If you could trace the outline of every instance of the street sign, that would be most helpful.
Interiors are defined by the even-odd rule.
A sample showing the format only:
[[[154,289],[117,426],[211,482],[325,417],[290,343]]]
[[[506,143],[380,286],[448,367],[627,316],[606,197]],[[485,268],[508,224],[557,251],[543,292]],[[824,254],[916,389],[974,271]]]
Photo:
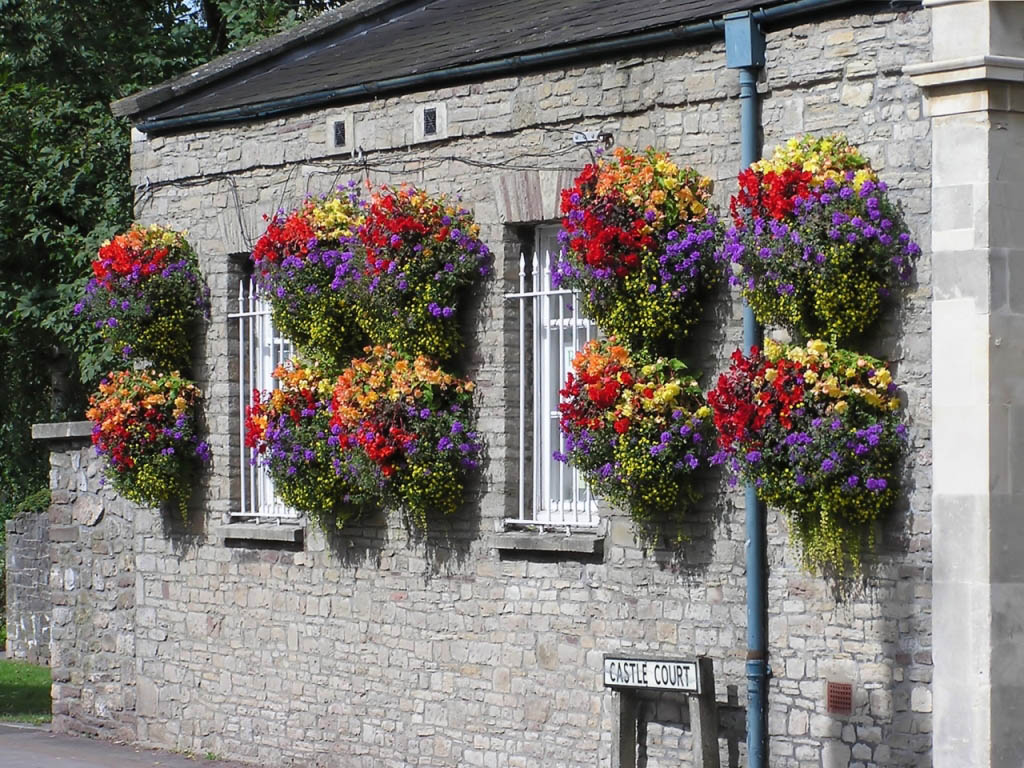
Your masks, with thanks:
[[[690,694],[700,694],[700,679],[697,662],[692,660],[664,659],[652,659],[604,656],[604,686],[614,688],[673,690]]]

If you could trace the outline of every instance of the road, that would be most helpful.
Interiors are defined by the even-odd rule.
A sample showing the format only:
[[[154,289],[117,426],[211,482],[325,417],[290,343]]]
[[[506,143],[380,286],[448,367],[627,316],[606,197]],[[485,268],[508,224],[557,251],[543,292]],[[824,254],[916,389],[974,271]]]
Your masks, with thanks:
[[[252,768],[252,766],[230,761],[208,760],[200,756],[192,758],[179,754],[122,745],[79,737],[52,735],[48,729],[0,723],[0,768]]]

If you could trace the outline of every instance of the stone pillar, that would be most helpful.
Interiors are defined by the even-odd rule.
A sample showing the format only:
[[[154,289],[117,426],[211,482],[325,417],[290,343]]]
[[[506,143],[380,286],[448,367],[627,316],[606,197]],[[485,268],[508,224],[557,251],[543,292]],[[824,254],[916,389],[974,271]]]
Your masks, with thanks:
[[[933,707],[933,755],[936,768],[1021,767],[1024,756],[1024,536],[1024,156],[1024,3],[981,0],[925,0],[933,15],[932,63],[907,67],[908,74],[923,90],[932,125],[933,379],[933,643],[934,673],[932,701],[911,704]]]
[[[136,575],[134,518],[138,508],[101,485],[102,462],[88,443],[92,425],[87,421],[33,425],[33,438],[49,442],[51,502],[49,510],[49,586],[53,609],[50,627],[50,658],[53,681],[52,692],[53,731],[132,741],[137,738],[136,697]]]

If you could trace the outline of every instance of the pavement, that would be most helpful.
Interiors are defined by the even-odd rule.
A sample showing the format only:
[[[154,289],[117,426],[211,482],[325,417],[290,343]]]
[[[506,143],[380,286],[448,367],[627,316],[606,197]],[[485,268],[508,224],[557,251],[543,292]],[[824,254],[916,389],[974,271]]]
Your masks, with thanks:
[[[0,768],[254,768],[250,765],[235,762],[205,759],[202,755],[190,757],[180,754],[78,737],[52,734],[47,727],[36,727],[10,723],[0,723]]]

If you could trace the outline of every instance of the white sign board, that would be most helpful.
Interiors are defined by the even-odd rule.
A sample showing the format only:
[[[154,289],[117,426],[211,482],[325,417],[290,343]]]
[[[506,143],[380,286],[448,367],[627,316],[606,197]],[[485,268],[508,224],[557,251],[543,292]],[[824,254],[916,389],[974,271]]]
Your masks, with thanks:
[[[696,661],[664,659],[642,659],[607,656],[604,659],[604,686],[615,688],[640,688],[670,690],[700,695],[698,668]]]

